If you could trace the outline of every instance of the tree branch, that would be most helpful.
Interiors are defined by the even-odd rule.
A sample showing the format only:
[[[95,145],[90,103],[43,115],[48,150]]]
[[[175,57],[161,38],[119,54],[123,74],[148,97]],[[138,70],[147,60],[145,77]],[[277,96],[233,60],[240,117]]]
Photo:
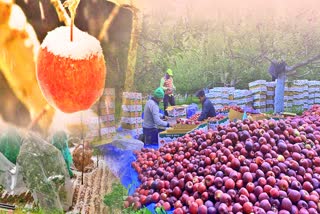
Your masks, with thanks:
[[[71,20],[68,14],[62,4],[60,0],[50,0],[51,4],[55,7],[59,20],[59,21],[64,22],[65,25],[68,26],[71,24]]]
[[[271,63],[275,63],[275,61],[270,59],[269,57],[265,56],[262,57],[267,60]]]
[[[299,78],[307,75],[312,71],[308,70],[307,72],[301,75],[298,75],[294,76]]]
[[[295,70],[300,67],[304,66],[310,63],[319,59],[320,59],[320,54],[316,55],[315,56],[310,58],[306,60],[296,64],[292,66],[287,66],[286,69],[287,72],[291,72]]]
[[[120,6],[116,4],[113,8],[108,18],[106,19],[100,32],[98,38],[99,41],[103,41],[102,40],[106,35],[106,38],[105,38],[108,43],[109,37],[107,33],[108,30],[112,22],[118,14],[120,9]]]

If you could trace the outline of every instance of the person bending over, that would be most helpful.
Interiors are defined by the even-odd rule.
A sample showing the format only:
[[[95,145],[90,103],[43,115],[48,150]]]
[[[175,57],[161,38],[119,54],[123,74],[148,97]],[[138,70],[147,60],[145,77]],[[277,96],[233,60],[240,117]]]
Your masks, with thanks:
[[[164,93],[163,89],[159,87],[154,92],[152,97],[146,103],[144,110],[144,114],[143,131],[145,144],[158,144],[158,133],[164,130],[165,129],[160,129],[157,127],[171,127],[171,125],[169,122],[162,120],[166,118],[165,117],[159,113],[159,104],[162,100],[164,97]]]
[[[203,90],[199,90],[196,94],[196,95],[199,99],[202,105],[202,110],[201,114],[198,119],[198,121],[202,121],[208,118],[209,117],[215,117],[216,115],[215,109],[213,105],[209,99],[207,99]]]

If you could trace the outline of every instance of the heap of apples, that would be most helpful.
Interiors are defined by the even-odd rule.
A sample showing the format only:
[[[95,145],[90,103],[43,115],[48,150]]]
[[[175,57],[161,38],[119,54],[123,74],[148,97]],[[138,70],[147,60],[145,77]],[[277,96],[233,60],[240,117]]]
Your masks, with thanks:
[[[222,120],[226,118],[226,116],[224,116],[220,114],[214,117],[210,117],[208,118],[208,122],[216,122]]]
[[[200,115],[201,114],[197,113],[195,114],[188,119],[184,119],[178,118],[176,120],[177,124],[183,124],[194,125],[198,125],[202,123],[201,121],[198,121],[198,119]]]
[[[223,108],[219,109],[216,111],[217,113],[228,112],[232,109],[238,112],[239,112],[243,113],[243,109],[241,107],[237,106],[224,106]]]
[[[158,150],[144,149],[136,154],[138,159],[131,164],[138,173],[138,177],[141,183],[133,195],[129,196],[125,202],[125,206],[133,206],[138,209],[150,203],[154,203],[158,206],[162,206],[167,210],[174,209],[173,214],[192,213],[190,214],[237,213],[298,214],[315,214],[320,213],[319,199],[320,189],[320,106],[314,106],[311,110],[306,112],[301,117],[292,117],[282,121],[268,120],[252,121],[248,120],[233,122],[225,126],[218,126],[216,131],[203,132],[198,130],[179,138],[175,141],[165,145]]]

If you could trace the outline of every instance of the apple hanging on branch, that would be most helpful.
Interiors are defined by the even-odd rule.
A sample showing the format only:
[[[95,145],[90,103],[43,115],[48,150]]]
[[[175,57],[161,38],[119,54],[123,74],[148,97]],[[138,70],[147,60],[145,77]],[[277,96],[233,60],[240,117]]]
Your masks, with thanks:
[[[68,1],[64,2],[73,2],[68,6],[71,16],[71,23],[70,27],[65,26],[59,27],[48,33],[41,45],[38,53],[37,64],[37,71],[36,71],[38,83],[42,92],[49,104],[65,113],[71,113],[89,109],[102,95],[105,83],[106,73],[106,67],[104,57],[100,43],[96,38],[78,29],[74,25],[75,10],[79,1],[73,1]],[[72,4],[74,2],[76,2],[76,5]]]

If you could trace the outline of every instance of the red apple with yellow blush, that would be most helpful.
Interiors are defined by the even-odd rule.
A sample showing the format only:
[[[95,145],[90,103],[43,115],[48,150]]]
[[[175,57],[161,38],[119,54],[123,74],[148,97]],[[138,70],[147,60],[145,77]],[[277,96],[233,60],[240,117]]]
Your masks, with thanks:
[[[74,27],[73,32],[73,39],[71,42],[69,37],[70,31],[69,27],[64,26],[55,29],[48,33],[42,44],[38,53],[37,64],[37,77],[38,83],[42,92],[49,104],[65,113],[71,113],[89,109],[102,95],[105,83],[106,73],[106,67],[102,49],[98,40],[92,36]]]

